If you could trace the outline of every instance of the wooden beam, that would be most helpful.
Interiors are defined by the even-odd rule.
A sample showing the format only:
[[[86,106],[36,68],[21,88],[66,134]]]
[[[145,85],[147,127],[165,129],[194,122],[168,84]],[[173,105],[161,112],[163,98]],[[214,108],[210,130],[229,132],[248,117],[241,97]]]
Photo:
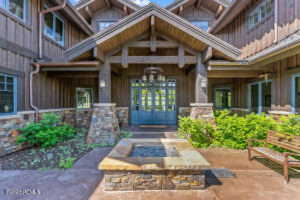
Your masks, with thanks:
[[[196,56],[197,54],[198,53],[189,47],[183,44],[179,44],[178,42],[167,36],[160,34],[158,34],[158,36],[168,41],[174,42],[174,43],[179,45],[177,46],[182,45],[185,49],[185,50],[191,54]]]
[[[53,71],[75,71],[73,72],[78,71],[99,71],[99,68],[97,67],[44,67],[43,66],[42,71],[48,72]]]
[[[105,58],[104,54],[103,53],[99,48],[100,47],[95,47],[93,50],[93,57],[102,62],[104,62]]]
[[[199,9],[203,1],[204,0],[198,0],[196,4],[196,8]]]
[[[128,56],[128,64],[174,64],[178,65],[179,59],[179,57],[177,56]],[[113,57],[109,57],[108,60],[109,62],[114,64],[118,64],[122,63],[122,56],[111,56]],[[196,57],[194,56],[184,56],[185,64],[196,64]]]
[[[205,63],[210,60],[213,56],[213,48],[211,47],[207,47],[203,53],[203,58],[202,59],[204,63]]]
[[[124,4],[123,9],[124,12],[127,16],[129,14],[128,9],[129,8],[125,5]]]
[[[261,72],[260,73],[255,71],[241,71],[237,72],[229,71],[209,71],[208,74],[208,78],[257,78]]]
[[[110,0],[104,0],[106,4],[107,7],[110,8],[111,8],[111,4]]]
[[[218,9],[215,16],[217,18],[221,15],[224,10],[224,6],[223,5],[219,5]]]
[[[151,40],[150,47],[151,52],[156,52],[156,40],[155,25],[155,16],[151,16],[151,37],[150,42]]]
[[[102,103],[111,103],[111,64],[106,61],[105,62],[100,68],[99,75],[99,102]]]
[[[86,6],[84,9],[86,13],[87,13],[90,18],[92,18],[92,14],[93,15],[89,7],[90,6]]]
[[[247,67],[233,66],[225,67],[227,66],[221,67],[208,66],[208,71],[258,71],[256,72],[261,71],[267,71],[264,69],[255,69],[252,67]]]
[[[79,62],[74,62],[60,63],[56,62],[44,63],[38,63],[42,68],[45,67],[76,67],[93,66],[97,66],[99,65],[99,61],[81,61]]]
[[[178,15],[180,15],[181,14],[183,10],[183,6],[180,6],[178,11]]]
[[[128,47],[127,46],[123,46],[122,51],[122,64],[123,68],[128,68]]]
[[[178,64],[179,68],[183,68],[185,65],[185,52],[183,46],[180,45],[178,49]]]
[[[205,66],[202,60],[202,55],[199,53],[197,56],[196,72],[195,91],[195,99],[196,103],[207,103],[208,101],[208,91],[207,86],[208,88],[208,82],[207,71]]]
[[[156,48],[177,48],[179,45],[173,42],[167,41],[160,41],[156,40]],[[128,47],[137,48],[150,48],[151,46],[151,41],[135,41],[137,42],[133,42],[129,44],[128,43]]]

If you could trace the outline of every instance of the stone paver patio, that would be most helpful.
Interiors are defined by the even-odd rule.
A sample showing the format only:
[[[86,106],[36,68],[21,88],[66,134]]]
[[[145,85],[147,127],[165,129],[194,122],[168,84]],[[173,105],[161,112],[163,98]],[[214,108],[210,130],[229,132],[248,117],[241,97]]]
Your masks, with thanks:
[[[101,181],[103,177],[103,173],[97,170],[97,166],[102,158],[110,152],[111,148],[100,148],[91,152],[76,163],[73,169],[62,171],[58,170],[50,171],[0,171],[0,200],[63,200],[67,199],[78,200],[155,200],[159,199],[170,200],[229,200],[296,200],[300,199],[300,176],[293,174],[290,183],[286,184],[282,176],[278,172],[282,171],[279,167],[263,160],[255,160],[250,163],[247,159],[247,152],[243,151],[238,151],[218,149],[200,150],[201,154],[211,163],[213,168],[228,168],[236,174],[237,178],[219,179],[211,177],[208,180],[209,187],[203,191],[145,191],[123,192],[104,192]],[[24,189],[26,188],[39,189],[42,194],[33,196],[4,195],[4,189]],[[139,139],[143,134],[138,134]]]

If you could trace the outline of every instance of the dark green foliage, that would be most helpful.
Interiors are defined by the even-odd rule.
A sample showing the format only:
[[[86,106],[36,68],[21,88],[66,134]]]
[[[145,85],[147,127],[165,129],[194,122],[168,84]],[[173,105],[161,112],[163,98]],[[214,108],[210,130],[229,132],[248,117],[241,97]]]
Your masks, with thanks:
[[[74,128],[68,125],[62,123],[61,120],[60,116],[53,114],[44,114],[42,120],[36,123],[30,123],[25,127],[21,129],[20,128],[21,134],[21,135],[17,137],[17,143],[22,144],[28,144],[36,146],[46,147],[50,147],[55,145],[59,142],[70,139],[74,136],[76,132]]]
[[[179,135],[184,138],[187,138],[193,146],[200,148],[204,147],[208,147],[211,144],[212,140],[212,135],[213,129],[212,125],[202,120],[198,119],[195,120],[188,117],[181,117],[179,121]]]

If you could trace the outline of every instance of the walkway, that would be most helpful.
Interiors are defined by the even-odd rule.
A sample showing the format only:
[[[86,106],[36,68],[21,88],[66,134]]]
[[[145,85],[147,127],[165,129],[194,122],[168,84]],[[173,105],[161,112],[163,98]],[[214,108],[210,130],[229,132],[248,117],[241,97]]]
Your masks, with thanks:
[[[300,179],[294,176],[289,184],[285,184],[283,177],[276,172],[281,170],[279,167],[263,160],[248,162],[247,157],[247,152],[243,151],[238,151],[218,149],[203,150],[199,150],[211,163],[214,168],[227,168],[233,171],[237,176],[236,178],[222,179],[210,178],[208,181],[209,186],[207,190],[201,191],[146,191],[124,192],[104,192],[101,182],[103,176],[101,172],[96,169],[99,162],[111,149],[109,148],[99,148],[89,153],[76,163],[73,169],[64,171],[60,170],[46,171],[4,171],[0,172],[0,200],[79,200],[155,200],[159,199],[170,200],[250,200],[300,200]],[[175,137],[174,132],[159,133],[157,132],[136,132],[133,136],[137,138],[148,137]],[[34,189],[39,190],[40,194],[34,195],[9,195],[5,194],[6,190],[14,190],[17,189]],[[270,169],[270,165],[275,171]]]

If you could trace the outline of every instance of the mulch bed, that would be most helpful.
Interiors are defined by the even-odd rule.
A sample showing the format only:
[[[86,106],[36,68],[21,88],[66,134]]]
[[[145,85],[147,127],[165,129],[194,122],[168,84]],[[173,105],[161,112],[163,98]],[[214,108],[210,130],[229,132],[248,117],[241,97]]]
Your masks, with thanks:
[[[33,170],[40,169],[38,170],[59,169],[59,163],[63,160],[67,158],[72,158],[76,161],[86,154],[92,150],[97,147],[106,146],[102,144],[87,144],[85,138],[86,130],[80,130],[74,138],[67,141],[62,142],[55,146],[47,149],[43,148],[32,148],[17,152],[11,154],[0,158],[0,170]]]

